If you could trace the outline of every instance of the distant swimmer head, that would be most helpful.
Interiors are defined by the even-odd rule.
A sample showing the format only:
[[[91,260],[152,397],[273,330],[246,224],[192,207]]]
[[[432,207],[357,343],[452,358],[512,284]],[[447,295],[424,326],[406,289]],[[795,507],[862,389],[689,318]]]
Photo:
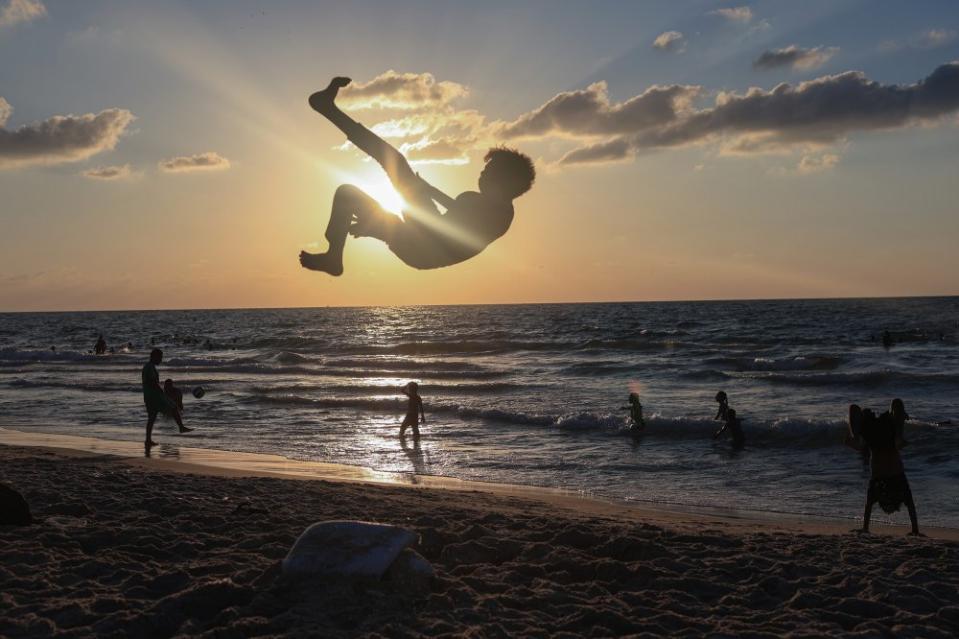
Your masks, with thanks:
[[[154,365],[158,364],[162,362],[163,355],[163,351],[157,348],[153,348],[150,353],[150,360]]]
[[[412,381],[407,383],[404,389],[408,394],[414,395],[418,393],[418,383]]]
[[[505,147],[496,147],[489,150],[484,158],[486,164],[480,175],[478,183],[481,192],[488,195],[501,194],[510,199],[514,199],[527,192],[532,186],[535,180],[535,170],[532,160],[526,155],[516,150]]]
[[[629,394],[629,402],[632,404],[639,404],[640,402],[640,398],[638,394],[634,392]]]
[[[715,401],[718,402],[723,403],[727,401],[728,400],[727,395],[724,391],[720,391],[716,394],[715,399]]]

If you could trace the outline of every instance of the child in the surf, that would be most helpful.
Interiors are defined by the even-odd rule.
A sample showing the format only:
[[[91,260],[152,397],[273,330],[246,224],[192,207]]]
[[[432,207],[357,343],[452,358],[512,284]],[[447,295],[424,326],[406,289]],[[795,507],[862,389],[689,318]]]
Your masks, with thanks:
[[[164,393],[169,400],[175,405],[177,409],[182,415],[183,407],[183,394],[181,390],[175,386],[172,379],[166,379],[164,383]]]
[[[861,435],[848,438],[847,444],[856,449],[868,448],[870,454],[871,476],[866,498],[862,528],[857,531],[868,533],[873,504],[878,503],[885,512],[890,514],[899,510],[904,503],[907,507],[911,523],[911,535],[920,536],[916,509],[910,487],[904,471],[899,449],[904,441],[901,437],[901,424],[905,419],[905,411],[900,400],[895,412],[891,411],[877,417],[868,409],[862,411],[861,420],[858,429]]]
[[[727,411],[729,410],[727,394],[723,391],[719,391],[715,397],[715,401],[719,403],[718,411],[713,420],[719,420],[726,421],[727,417]]]
[[[745,437],[742,428],[741,422],[736,416],[736,410],[727,407],[725,414],[725,423],[714,435],[714,439],[719,438],[722,434],[728,430],[732,438],[733,447],[739,449],[743,447],[745,442]]]
[[[629,395],[628,406],[621,407],[621,409],[630,411],[630,432],[637,433],[643,431],[646,425],[643,416],[643,408],[638,394],[634,392]]]
[[[425,425],[425,416],[422,399],[418,393],[418,384],[415,382],[409,382],[401,391],[409,397],[407,412],[400,429],[400,438],[405,437],[405,432],[407,428],[412,428],[414,439],[419,439],[420,435],[418,425],[422,421]]]

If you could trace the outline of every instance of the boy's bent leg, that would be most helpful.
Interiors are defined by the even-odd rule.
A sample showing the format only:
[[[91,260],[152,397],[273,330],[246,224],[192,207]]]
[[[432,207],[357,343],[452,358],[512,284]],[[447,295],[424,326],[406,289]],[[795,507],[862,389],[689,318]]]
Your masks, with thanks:
[[[337,277],[343,273],[343,250],[354,216],[361,219],[383,215],[387,215],[376,201],[357,187],[350,185],[341,185],[336,191],[325,236],[329,243],[328,252],[320,254],[313,254],[303,251],[300,255],[301,265],[308,269],[326,272]]]

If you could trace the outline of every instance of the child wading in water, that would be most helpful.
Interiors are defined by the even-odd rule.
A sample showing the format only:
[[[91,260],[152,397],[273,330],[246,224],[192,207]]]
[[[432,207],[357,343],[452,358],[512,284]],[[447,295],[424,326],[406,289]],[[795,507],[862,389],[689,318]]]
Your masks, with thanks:
[[[725,412],[725,423],[714,435],[714,439],[718,438],[727,430],[731,433],[733,448],[740,449],[744,447],[745,437],[742,428],[741,422],[736,416],[736,411],[728,407]]]
[[[413,435],[414,439],[418,439],[420,435],[418,427],[421,418],[425,425],[425,416],[422,399],[418,393],[418,384],[415,382],[410,382],[403,388],[402,392],[409,397],[407,412],[400,429],[400,438],[405,437],[405,432],[408,427],[412,427]]]
[[[635,434],[644,430],[646,425],[643,416],[643,408],[638,394],[634,392],[629,394],[629,406],[620,407],[625,410],[629,410],[631,419],[630,432]]]
[[[719,391],[715,396],[715,400],[719,405],[717,413],[713,420],[719,420],[726,421],[727,417],[727,411],[729,410],[727,394],[723,391]]]

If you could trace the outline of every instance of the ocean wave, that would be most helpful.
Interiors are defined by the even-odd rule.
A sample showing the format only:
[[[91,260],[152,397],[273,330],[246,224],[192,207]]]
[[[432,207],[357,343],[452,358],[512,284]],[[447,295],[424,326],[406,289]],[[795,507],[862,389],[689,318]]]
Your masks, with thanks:
[[[887,369],[879,370],[849,372],[792,374],[786,373],[770,373],[742,374],[743,378],[776,384],[784,384],[802,386],[823,386],[836,385],[859,386],[878,386],[893,383],[922,383],[955,384],[959,383],[959,375],[940,373],[917,373]]]
[[[0,360],[13,363],[49,362],[104,361],[124,354],[112,354],[96,355],[77,351],[25,350],[8,347],[0,349]]]
[[[399,392],[398,385],[330,384],[320,385],[280,385],[252,386],[249,391],[255,394],[267,396],[321,391],[325,393],[360,393],[365,392],[372,395],[381,395],[392,392]],[[462,395],[476,395],[493,394],[532,390],[540,385],[518,384],[503,382],[494,382],[480,383],[420,384],[420,390],[422,394],[451,396]]]
[[[709,365],[725,368],[729,368],[739,371],[794,371],[817,370],[834,370],[843,364],[845,360],[841,357],[830,355],[803,355],[788,357],[717,357],[708,359],[704,362]]]

